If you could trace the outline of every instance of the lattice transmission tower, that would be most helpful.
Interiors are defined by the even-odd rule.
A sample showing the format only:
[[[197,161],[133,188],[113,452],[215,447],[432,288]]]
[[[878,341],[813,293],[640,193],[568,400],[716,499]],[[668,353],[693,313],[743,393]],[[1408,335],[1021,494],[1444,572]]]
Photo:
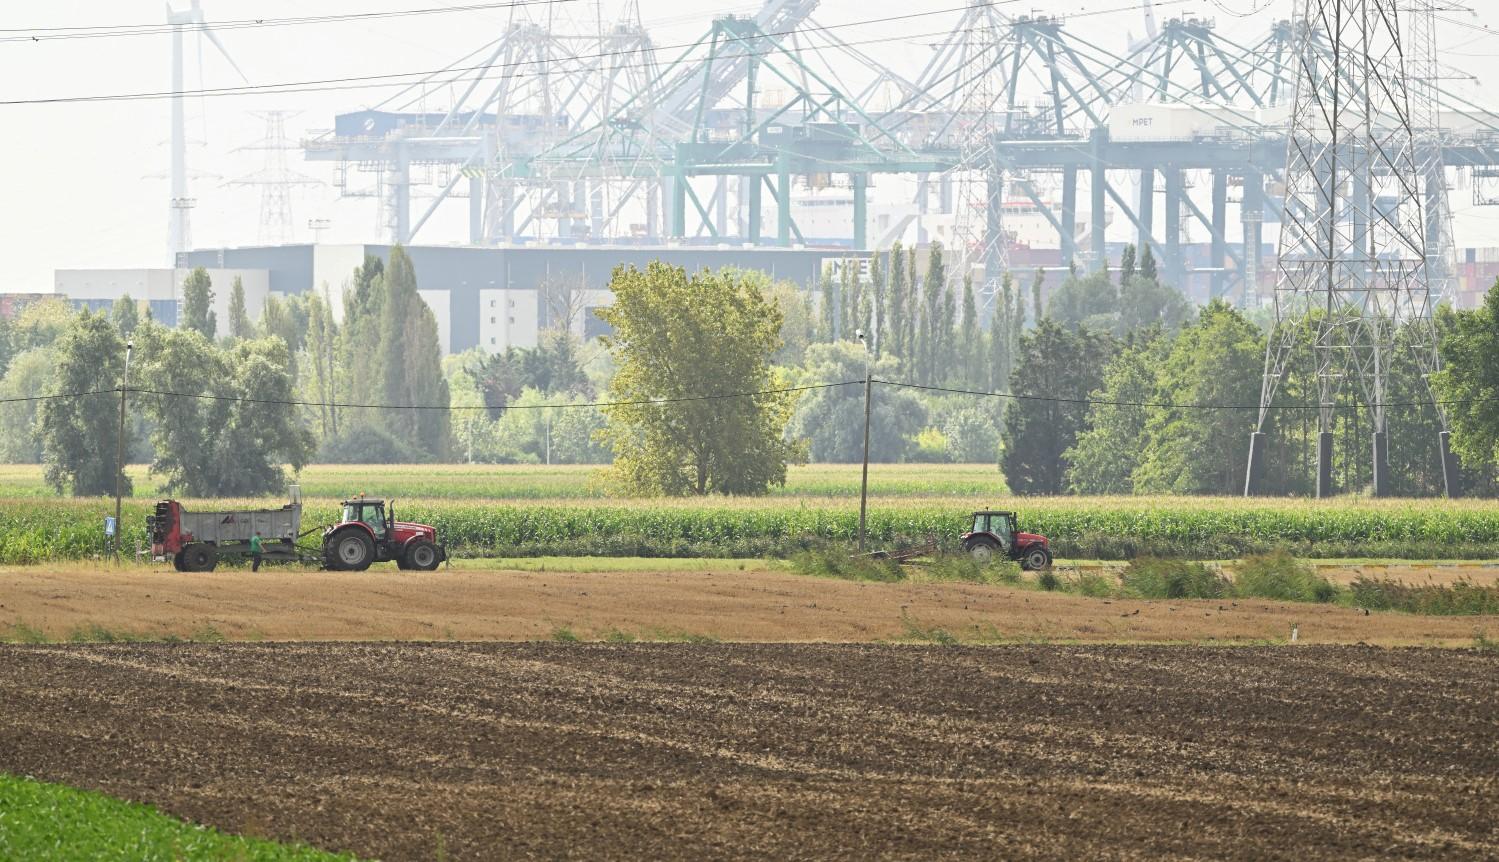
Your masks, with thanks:
[[[1351,381],[1372,419],[1373,493],[1389,493],[1387,398],[1392,365],[1414,361],[1426,383],[1439,366],[1429,273],[1427,205],[1423,197],[1423,164],[1413,82],[1395,0],[1304,0],[1300,5],[1304,27],[1295,51],[1296,84],[1287,144],[1285,211],[1279,241],[1273,327],[1268,342],[1256,431],[1252,434],[1245,488],[1247,495],[1259,491],[1266,466],[1264,426],[1305,332],[1311,332],[1318,423],[1317,496],[1333,494],[1333,424],[1342,387]],[[1447,492],[1451,495],[1456,481],[1443,418],[1440,444]],[[1409,350],[1396,353],[1397,333]],[[1331,50],[1319,50],[1313,43],[1320,37]]]
[[[286,118],[295,115],[282,111],[269,111],[255,115],[265,120],[265,135],[260,141],[237,149],[243,151],[264,151],[264,166],[257,172],[231,181],[228,185],[257,187],[261,190],[260,221],[257,242],[264,244],[285,244],[293,241],[292,192],[294,188],[322,185],[316,178],[291,170],[286,153],[298,150],[298,146],[288,143],[285,127]]]

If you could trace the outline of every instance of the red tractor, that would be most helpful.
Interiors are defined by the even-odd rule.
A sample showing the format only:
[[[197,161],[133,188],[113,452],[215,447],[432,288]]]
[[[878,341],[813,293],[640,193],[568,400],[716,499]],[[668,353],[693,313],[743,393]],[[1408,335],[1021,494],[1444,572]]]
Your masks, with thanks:
[[[1010,511],[979,511],[974,513],[972,529],[961,536],[962,548],[976,561],[982,564],[1001,556],[1019,562],[1024,570],[1047,569],[1053,561],[1047,537],[1038,534],[1021,532],[1017,529],[1015,513]]]
[[[365,570],[374,562],[395,560],[400,569],[433,570],[447,558],[444,548],[436,542],[436,529],[428,525],[396,521],[392,506],[388,512],[384,501],[360,497],[343,502],[341,521],[324,530],[323,552],[326,568],[337,570]]]

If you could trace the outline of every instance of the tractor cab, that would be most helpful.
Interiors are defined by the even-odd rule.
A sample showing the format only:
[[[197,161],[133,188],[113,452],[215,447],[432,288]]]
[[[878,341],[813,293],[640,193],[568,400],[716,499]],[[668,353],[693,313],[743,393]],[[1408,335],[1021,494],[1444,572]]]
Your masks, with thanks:
[[[1016,513],[1012,511],[985,510],[974,512],[971,528],[961,536],[963,550],[979,563],[987,563],[995,559],[1007,559],[1020,562],[1023,568],[1030,570],[1044,569],[1051,565],[1052,557],[1047,537],[1038,534],[1023,532],[1018,529]]]
[[[357,522],[366,525],[376,539],[383,539],[387,537],[392,526],[386,517],[384,500],[357,498],[343,503],[341,522],[345,524]]]

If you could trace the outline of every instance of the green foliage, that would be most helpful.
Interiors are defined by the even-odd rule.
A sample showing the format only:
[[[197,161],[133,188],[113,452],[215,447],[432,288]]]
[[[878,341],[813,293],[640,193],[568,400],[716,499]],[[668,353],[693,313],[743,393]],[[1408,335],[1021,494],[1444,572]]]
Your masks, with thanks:
[[[1156,397],[1156,371],[1167,346],[1165,339],[1154,338],[1129,345],[1118,353],[1105,368],[1102,388],[1090,394],[1094,402],[1088,408],[1088,427],[1078,435],[1076,443],[1066,454],[1068,461],[1067,484],[1070,492],[1082,494],[1127,494],[1133,489],[1133,475],[1139,463],[1149,407],[1144,406]]]
[[[783,320],[781,331],[782,346],[773,359],[775,364],[783,366],[799,365],[804,361],[807,348],[818,339],[812,310],[803,291],[796,284],[780,280],[771,287],[769,293]]]
[[[791,392],[731,398],[703,397],[758,392],[777,388],[769,360],[780,347],[781,315],[755,282],[734,271],[702,272],[689,277],[684,270],[653,262],[645,270],[617,267],[611,283],[616,303],[595,313],[615,330],[602,340],[619,366],[610,387],[611,400],[625,403],[605,408],[610,424],[601,432],[616,453],[612,473],[620,488],[635,494],[763,494],[771,484],[785,484],[786,463],[802,459],[804,447],[783,438],[795,402]]]
[[[37,424],[42,402],[31,400],[21,400],[37,394],[53,391],[56,361],[52,348],[40,347],[25,351],[13,357],[0,382],[0,463],[41,463],[43,456],[43,447]]]
[[[1414,585],[1399,581],[1359,577],[1349,586],[1353,605],[1373,610],[1389,610],[1428,615],[1499,615],[1499,586],[1478,584],[1466,578],[1461,578],[1451,585],[1422,584]]]
[[[1335,586],[1317,574],[1311,566],[1301,562],[1281,549],[1270,554],[1246,558],[1237,567],[1234,577],[1234,593],[1240,596],[1304,602],[1330,602],[1338,594]]]
[[[846,463],[862,461],[864,393],[862,384],[818,389],[803,393],[794,412],[789,432],[793,439],[808,441],[810,459],[823,463]],[[927,412],[920,398],[908,389],[875,385],[872,393],[870,451],[871,462],[887,463],[900,460],[906,452],[909,438],[916,434],[926,422]],[[808,348],[806,364],[798,381],[808,384],[863,380],[869,356],[865,346],[853,342],[841,341]],[[871,368],[874,378],[891,379],[899,374],[898,359],[887,354],[873,361]]]
[[[416,273],[409,257],[400,245],[391,249],[388,267],[384,274],[385,294],[379,322],[379,352],[372,358],[379,363],[383,385],[379,390],[383,403],[398,405],[419,405],[436,409],[406,409],[382,411],[384,427],[399,439],[437,461],[446,458],[450,443],[449,388],[441,368],[441,349],[435,316],[418,294]],[[357,356],[350,361],[370,361],[370,356]]]
[[[216,315],[212,308],[214,294],[210,278],[205,268],[197,267],[185,278],[182,287],[181,326],[198,332],[211,341],[216,335]]]
[[[119,428],[118,391],[124,375],[125,343],[106,316],[84,312],[75,317],[69,327],[56,342],[51,393],[97,392],[86,397],[53,399],[42,402],[37,420],[48,482],[58,493],[70,492],[76,496],[113,494],[122,469],[116,462]],[[129,477],[123,480],[124,493],[130,494]]]
[[[247,309],[244,288],[241,277],[235,276],[232,284],[228,311],[229,315],[229,336],[233,338],[247,338],[253,334],[253,327]]]
[[[1232,592],[1232,585],[1219,574],[1201,563],[1168,558],[1140,557],[1131,561],[1121,576],[1124,588],[1135,597],[1156,599],[1220,598]]]
[[[1182,406],[1148,408],[1140,465],[1134,470],[1134,488],[1138,493],[1228,494],[1242,492],[1247,441],[1255,423],[1254,411],[1238,409],[1198,409]],[[1157,401],[1177,405],[1237,405],[1258,403],[1264,363],[1264,344],[1261,332],[1220,299],[1203,308],[1197,322],[1177,336],[1158,372]]]
[[[1067,454],[1086,425],[1087,405],[1079,402],[1102,385],[1102,372],[1113,350],[1112,338],[1085,330],[1072,332],[1049,320],[1042,320],[1036,329],[1021,339],[1019,362],[1012,381],[1012,391],[1021,398],[1010,401],[1005,410],[1006,439],[1000,466],[1011,489],[1019,494],[1058,494],[1066,488]],[[1076,399],[1071,402],[1051,399]]]
[[[959,396],[962,400],[953,399],[944,404],[934,417],[940,423],[938,427],[946,442],[946,450],[949,460],[960,463],[995,464],[1000,450],[999,422],[992,405],[981,403]]]
[[[153,325],[151,334],[143,339],[141,378],[172,381],[171,394],[141,394],[139,399],[156,426],[152,437],[156,453],[151,472],[165,478],[164,489],[176,494],[205,497],[264,494],[278,491],[285,485],[282,463],[299,470],[310,456],[313,441],[300,422],[296,407],[288,402],[294,399],[287,346],[280,338],[237,341],[232,347],[221,349],[192,329],[169,330]]]
[[[880,334],[880,355],[892,357],[898,366],[907,356],[907,340],[906,335],[909,282],[905,262],[906,255],[900,242],[896,241],[892,245],[889,256],[889,284],[886,311],[882,319],[882,328]]]
[[[1487,474],[1499,469],[1499,282],[1487,292],[1482,306],[1472,312],[1458,312],[1452,322],[1451,330],[1441,343],[1442,369],[1431,377],[1433,387],[1443,400],[1451,402],[1446,407],[1452,432],[1451,446],[1465,468]]]
[[[939,429],[928,427],[917,434],[913,442],[914,446],[911,452],[911,460],[922,463],[946,463],[954,460],[950,457],[948,440]]]
[[[21,777],[0,775],[0,858],[19,860],[131,859],[140,860],[217,859],[250,862],[316,862],[320,860],[353,860],[352,856],[329,853],[303,845],[285,845],[259,839],[225,834],[209,827],[174,819],[148,806],[121,801],[96,793]]]
[[[357,424],[323,440],[317,451],[318,463],[343,464],[402,464],[422,461],[422,454],[410,448],[380,427]]]
[[[140,322],[139,310],[136,303],[127,293],[116,299],[111,308],[110,317],[122,337],[128,340],[133,334]]]

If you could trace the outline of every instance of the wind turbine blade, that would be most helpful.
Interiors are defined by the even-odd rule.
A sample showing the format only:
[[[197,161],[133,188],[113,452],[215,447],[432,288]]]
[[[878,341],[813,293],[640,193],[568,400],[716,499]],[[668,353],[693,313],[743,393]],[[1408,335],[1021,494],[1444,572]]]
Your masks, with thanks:
[[[246,84],[251,83],[249,78],[237,64],[233,58],[214,33],[205,22],[203,25],[202,33],[212,44],[228,62],[230,65]]]

